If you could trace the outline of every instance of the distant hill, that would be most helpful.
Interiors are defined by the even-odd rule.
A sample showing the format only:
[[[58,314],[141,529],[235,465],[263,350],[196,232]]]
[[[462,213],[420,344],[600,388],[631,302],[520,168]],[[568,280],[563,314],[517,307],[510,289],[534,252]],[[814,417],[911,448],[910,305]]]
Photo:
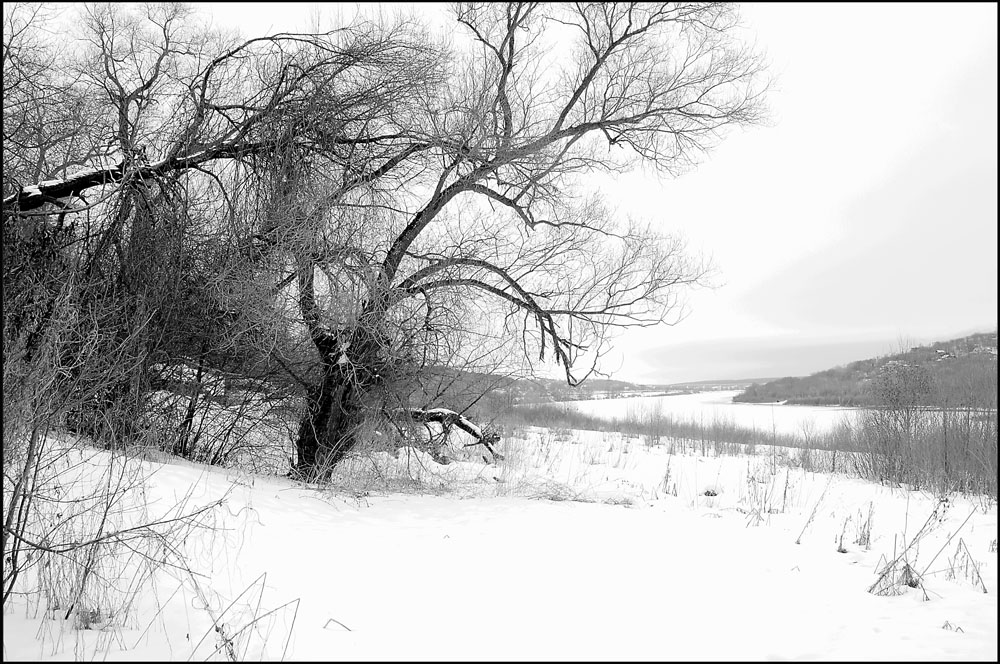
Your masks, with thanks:
[[[642,384],[606,379],[589,379],[579,386],[569,387],[563,379],[523,378],[521,379],[507,379],[503,386],[494,392],[506,392],[512,395],[512,402],[518,404],[618,398],[638,396],[650,396],[684,394],[707,391],[744,389],[755,382],[769,381],[769,378],[745,379],[728,379],[708,380],[669,384]]]
[[[589,379],[577,387],[568,386],[565,380],[540,378],[522,378],[520,379],[508,379],[502,387],[494,392],[507,392],[511,397],[512,403],[536,403],[615,398],[634,396],[676,393],[682,391],[674,386],[635,384],[630,382],[606,379]]]
[[[624,381],[604,379],[588,379],[580,386],[570,387],[564,379],[496,375],[444,367],[432,367],[424,370],[408,391],[413,402],[418,405],[438,404],[444,402],[454,407],[461,407],[461,403],[481,402],[500,408],[521,404],[598,399],[642,395],[678,393],[678,389],[660,385],[642,385]]]
[[[869,385],[888,365],[897,364],[923,368],[930,376],[932,387],[931,402],[939,405],[987,407],[996,408],[997,398],[997,332],[993,331],[912,348],[904,352],[871,359],[862,360],[816,373],[806,377],[789,377],[749,386],[743,393],[734,398],[735,402],[760,403],[783,401],[794,404],[860,406],[876,405]]]
[[[764,383],[777,379],[773,378],[768,377],[764,378],[738,379],[724,379],[693,381],[671,384],[667,386],[668,388],[692,391],[733,390],[744,389],[755,383]]]
[[[746,388],[756,382],[767,382],[770,378],[742,379],[717,379],[668,384],[643,384],[617,380],[592,378],[575,387],[568,386],[564,379],[533,377],[512,377],[443,368],[428,370],[428,375],[436,375],[438,380],[449,384],[449,391],[453,394],[464,394],[473,398],[488,392],[488,401],[498,406],[616,398],[681,394],[719,390],[738,390]],[[428,390],[432,395],[436,390]]]

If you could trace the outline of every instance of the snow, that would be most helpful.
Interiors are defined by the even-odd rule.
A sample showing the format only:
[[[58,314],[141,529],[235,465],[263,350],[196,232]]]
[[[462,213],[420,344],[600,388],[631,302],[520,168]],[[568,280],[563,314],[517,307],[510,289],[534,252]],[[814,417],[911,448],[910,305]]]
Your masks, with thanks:
[[[465,425],[468,429],[470,433],[480,439],[484,438],[482,431],[480,427],[474,423],[466,419],[465,421]]]
[[[425,453],[408,448],[395,459],[384,452],[351,461],[334,480],[334,492],[284,479],[169,460],[143,462],[152,474],[145,496],[157,514],[186,494],[191,508],[225,497],[225,505],[211,512],[212,529],[191,534],[183,543],[195,575],[162,570],[136,603],[134,619],[77,631],[62,619],[47,619],[20,597],[4,618],[4,659],[226,659],[225,647],[212,621],[222,625],[240,659],[344,660],[649,659],[669,660],[766,659],[997,660],[997,504],[985,498],[952,496],[910,560],[924,576],[928,602],[919,589],[904,588],[898,596],[878,597],[867,592],[882,564],[912,538],[939,502],[935,496],[797,468],[796,450],[758,448],[758,455],[702,456],[697,448],[652,444],[616,434],[526,428],[500,443],[505,460],[496,465],[462,462],[440,467]],[[961,572],[948,579],[960,538],[979,567],[987,594]],[[870,550],[856,542],[872,509]],[[374,465],[381,481],[397,490],[376,492]],[[91,452],[89,464],[99,466],[108,454]]]
[[[443,416],[456,415],[455,411],[449,409],[443,408],[430,408],[423,411],[429,414],[439,414]]]
[[[70,176],[70,179],[80,179],[88,177],[92,175],[103,171],[108,169],[91,167],[89,168],[85,168],[75,172]]]
[[[673,417],[680,421],[709,424],[715,421],[732,422],[742,427],[781,434],[801,434],[804,426],[811,426],[816,434],[832,431],[844,418],[853,418],[858,411],[851,408],[781,404],[765,404],[733,403],[732,398],[742,392],[727,390],[652,397],[634,397],[589,401],[569,401],[566,405],[603,418],[621,418],[629,415],[660,414]]]
[[[476,424],[452,410],[444,408],[433,408],[431,409],[426,409],[424,412],[428,414],[438,414],[445,418],[450,417],[461,417],[464,425],[467,431],[478,439],[481,439],[483,436],[481,428]]]

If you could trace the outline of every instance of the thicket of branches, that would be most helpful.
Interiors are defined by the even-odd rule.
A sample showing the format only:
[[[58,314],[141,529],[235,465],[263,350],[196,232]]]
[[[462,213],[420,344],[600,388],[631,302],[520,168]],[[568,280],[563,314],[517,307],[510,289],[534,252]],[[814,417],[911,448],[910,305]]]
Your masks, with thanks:
[[[855,451],[856,470],[865,478],[880,482],[902,484],[944,492],[957,490],[997,496],[997,378],[996,335],[992,332],[928,346],[902,349],[889,357],[861,361],[803,378],[787,378],[752,386],[733,401],[754,402],[787,399],[792,403],[812,403],[863,406],[855,425],[832,441],[841,448]]]
[[[977,366],[979,371],[969,376],[968,389],[975,391],[957,403],[938,401],[932,374],[926,367],[899,362],[889,363],[881,369],[868,388],[875,406],[862,412],[852,434],[852,448],[857,451],[856,466],[862,477],[885,483],[901,483],[942,492],[959,491],[997,496],[997,364],[988,359]],[[969,407],[968,402],[981,403],[986,407]]]
[[[45,5],[5,4],[3,56],[4,440],[20,442],[21,473],[51,430],[66,428],[112,451],[148,446],[216,463],[234,450],[255,454],[240,427],[220,424],[205,434],[209,411],[239,404],[262,423],[297,415],[291,464],[302,476],[320,475],[355,449],[366,419],[420,417],[432,406],[468,412],[483,396],[454,390],[456,369],[501,373],[553,361],[572,385],[592,374],[613,330],[678,320],[686,288],[703,282],[708,268],[657,222],[620,219],[587,184],[587,174],[646,164],[670,175],[688,169],[732,127],[759,121],[765,82],[760,57],[740,42],[735,8],[712,3],[458,4],[452,8],[456,31],[451,43],[441,42],[412,21],[356,22],[329,32],[242,38],[206,30],[192,8],[174,2],[138,6],[90,5],[77,9],[73,35],[51,33],[57,17]],[[27,490],[5,472],[5,509]]]

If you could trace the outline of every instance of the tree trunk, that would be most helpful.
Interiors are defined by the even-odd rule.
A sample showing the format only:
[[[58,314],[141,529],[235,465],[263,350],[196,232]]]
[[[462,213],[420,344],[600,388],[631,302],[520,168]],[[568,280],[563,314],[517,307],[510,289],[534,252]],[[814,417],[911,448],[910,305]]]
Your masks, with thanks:
[[[378,351],[387,344],[377,333],[360,327],[351,334],[349,343],[341,347],[337,337],[328,333],[315,333],[312,338],[322,360],[323,377],[319,385],[311,390],[308,396],[308,410],[300,425],[297,440],[298,459],[295,473],[301,477],[314,477],[326,474],[350,452],[357,442],[356,429],[365,406],[361,398],[364,391],[382,381]],[[315,303],[307,290],[302,291],[308,294],[299,300],[303,311],[315,315]]]
[[[307,397],[308,410],[300,425],[296,443],[297,451],[297,462],[295,470],[302,477],[310,476],[315,470],[320,456],[320,447],[326,440],[330,416],[337,396],[338,388],[329,367],[324,367],[324,377],[321,383],[310,391]]]
[[[361,404],[357,401],[355,387],[344,373],[339,365],[324,363],[324,379],[308,395],[308,410],[300,425],[296,443],[298,457],[295,472],[302,478],[311,478],[327,473],[344,458],[357,442],[354,430]]]

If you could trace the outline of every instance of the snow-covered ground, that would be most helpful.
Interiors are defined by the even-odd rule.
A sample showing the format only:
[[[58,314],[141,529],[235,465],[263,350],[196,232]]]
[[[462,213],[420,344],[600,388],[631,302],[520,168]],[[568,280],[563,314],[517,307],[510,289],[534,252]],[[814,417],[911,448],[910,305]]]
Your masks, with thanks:
[[[599,432],[527,429],[502,444],[506,459],[494,467],[470,460],[439,466],[424,453],[406,449],[395,459],[382,452],[337,475],[338,491],[177,461],[148,464],[147,514],[161,514],[185,497],[188,510],[225,496],[225,504],[209,513],[208,529],[191,532],[183,543],[191,570],[161,568],[140,594],[132,612],[78,631],[62,616],[45,620],[45,606],[18,597],[4,617],[4,659],[292,659],[296,660],[623,659],[844,659],[997,660],[997,507],[988,499],[935,496],[797,468],[796,450],[760,448],[754,456],[702,456],[672,440],[658,446]],[[888,597],[867,592],[887,564],[906,550],[905,562],[923,576],[923,588],[896,584]],[[87,463],[98,466],[108,458],[100,452]]]
[[[802,434],[804,427],[809,427],[812,433],[820,434],[830,431],[845,418],[853,419],[858,409],[824,406],[805,406],[801,405],[733,403],[732,398],[742,392],[728,390],[650,397],[630,397],[614,399],[563,402],[567,405],[596,416],[609,418],[640,417],[647,415],[673,416],[676,420],[710,425],[713,421],[730,422],[742,427],[781,434]]]

